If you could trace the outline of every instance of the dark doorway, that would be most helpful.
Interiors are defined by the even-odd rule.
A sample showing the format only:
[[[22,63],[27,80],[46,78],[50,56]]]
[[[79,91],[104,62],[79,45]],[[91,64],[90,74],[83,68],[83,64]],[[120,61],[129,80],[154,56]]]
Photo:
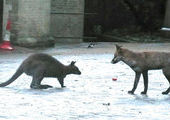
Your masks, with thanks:
[[[143,32],[144,31],[150,31],[150,32],[154,31],[159,30],[162,25],[164,17],[164,6],[166,2],[161,0],[155,1],[156,2],[149,0],[151,1],[130,0],[85,0],[85,5],[84,26],[84,41],[87,42],[101,42],[99,41],[105,42],[120,41],[119,37],[121,36],[125,36],[134,32],[135,33],[140,30]],[[121,39],[121,41],[125,41],[127,39]]]
[[[103,18],[104,10],[105,3],[103,2],[106,0],[85,0],[85,8],[84,25],[84,41],[97,41],[98,35],[100,35],[102,33],[103,29],[102,26],[103,28],[104,16]]]
[[[123,19],[121,19],[122,17],[122,16],[118,10],[121,6],[120,5],[120,1],[108,0],[85,0],[85,10],[84,27],[84,41],[94,41],[92,42],[99,41],[103,41],[103,34],[107,32],[108,31],[112,30],[113,28],[118,27],[118,23],[122,26],[123,25],[118,22],[124,23],[125,22],[122,22]],[[120,18],[121,20],[120,22]]]
[[[0,43],[2,40],[2,36],[3,26],[2,28],[3,24],[3,0],[0,0]]]
[[[103,42],[108,42],[113,41],[115,40],[111,38],[111,39],[107,37],[109,35],[110,37],[110,34],[114,29],[121,28],[127,27],[126,26],[135,24],[135,20],[132,14],[131,14],[129,10],[125,9],[126,8],[125,4],[121,3],[123,2],[119,0],[85,0],[85,8],[84,27],[84,41],[91,42],[98,42],[102,41]]]

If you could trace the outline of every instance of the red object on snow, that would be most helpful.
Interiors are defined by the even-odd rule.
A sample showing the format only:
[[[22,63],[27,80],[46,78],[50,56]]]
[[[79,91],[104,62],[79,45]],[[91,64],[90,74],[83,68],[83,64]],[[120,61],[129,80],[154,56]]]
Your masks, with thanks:
[[[11,21],[8,19],[6,27],[6,31],[3,41],[0,45],[0,49],[7,50],[12,50],[15,49],[11,46],[10,39],[10,35],[11,25]]]
[[[113,81],[117,81],[117,78],[112,78]]]

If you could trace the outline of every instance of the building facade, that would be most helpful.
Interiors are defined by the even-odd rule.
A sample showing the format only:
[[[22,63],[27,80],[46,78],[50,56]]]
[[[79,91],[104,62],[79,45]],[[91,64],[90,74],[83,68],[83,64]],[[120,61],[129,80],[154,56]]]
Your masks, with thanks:
[[[6,22],[8,18],[10,19],[12,23],[11,34],[11,42],[18,45],[23,46],[29,47],[36,46],[50,46],[56,42],[82,42],[83,35],[84,5],[84,0],[11,0],[3,0],[3,20],[2,31],[3,31],[1,36],[2,38],[5,30],[5,28]]]
[[[108,38],[104,39],[103,34],[113,30],[117,28],[125,28],[131,25],[136,25],[136,20],[133,14],[126,7],[120,0],[0,0],[0,23],[2,23],[0,26],[0,43],[4,35],[7,21],[7,19],[10,19],[12,23],[11,34],[11,42],[18,45],[23,46],[50,46],[57,42],[79,42],[86,41],[84,42],[95,41],[107,41]],[[170,16],[169,7],[165,11],[165,17],[164,26],[170,28],[169,20]],[[170,2],[168,0],[166,4],[168,6]],[[158,19],[154,18],[157,24]],[[160,14],[162,20],[163,18],[162,14]],[[160,21],[158,22],[162,23],[164,22]],[[157,11],[160,13],[160,10]],[[166,33],[169,34],[169,31]]]

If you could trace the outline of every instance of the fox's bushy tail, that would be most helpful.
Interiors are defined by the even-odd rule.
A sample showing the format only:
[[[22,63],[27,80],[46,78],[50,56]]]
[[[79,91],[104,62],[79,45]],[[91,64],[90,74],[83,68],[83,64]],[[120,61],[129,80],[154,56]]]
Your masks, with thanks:
[[[3,83],[0,83],[0,87],[4,87],[8,85],[17,79],[23,72],[22,66],[20,66],[11,78],[7,81]]]

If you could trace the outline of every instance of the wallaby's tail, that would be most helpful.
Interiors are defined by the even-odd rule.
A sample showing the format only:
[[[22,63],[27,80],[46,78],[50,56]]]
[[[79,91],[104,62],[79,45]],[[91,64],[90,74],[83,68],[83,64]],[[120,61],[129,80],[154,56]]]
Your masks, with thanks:
[[[3,87],[8,85],[14,81],[23,73],[22,66],[20,66],[15,73],[9,80],[5,82],[0,84],[0,87]]]

